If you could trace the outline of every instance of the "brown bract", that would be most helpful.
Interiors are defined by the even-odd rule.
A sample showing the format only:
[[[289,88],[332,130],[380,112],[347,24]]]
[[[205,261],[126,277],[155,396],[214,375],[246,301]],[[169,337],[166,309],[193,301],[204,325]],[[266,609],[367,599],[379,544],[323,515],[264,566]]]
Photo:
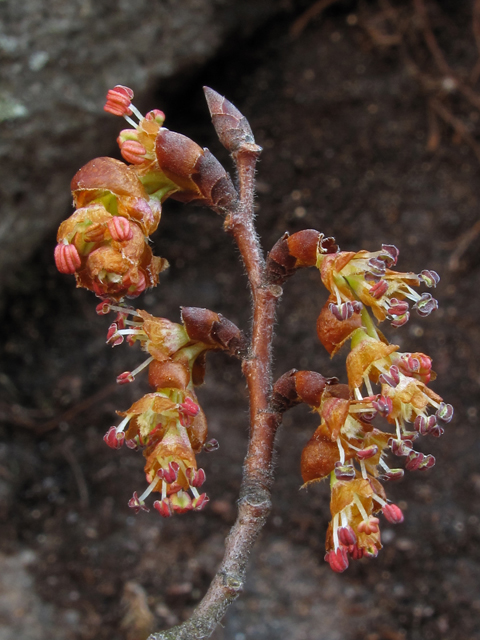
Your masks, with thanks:
[[[115,159],[107,157],[100,157],[90,161],[76,173],[71,182],[71,190],[73,194],[75,206],[80,207],[96,199],[103,192],[108,191],[118,196],[125,196],[147,198],[147,194],[134,169]]]
[[[330,296],[321,311],[317,321],[317,333],[320,341],[332,358],[338,352],[345,343],[352,335],[354,331],[362,326],[361,314],[355,312],[349,319],[342,321],[338,320],[332,313],[329,308],[330,303],[335,303],[337,298]]]
[[[182,325],[172,322],[167,319],[153,316],[147,312],[142,310],[137,310],[137,315],[143,320],[142,329],[148,337],[146,348],[149,353],[158,361],[166,360],[191,341]]]
[[[208,149],[203,149],[189,138],[175,132],[162,128],[157,135],[156,144],[156,155],[159,168],[170,180],[180,187],[180,190],[172,194],[172,198],[186,203],[196,201],[210,207],[221,209],[233,203],[238,197],[229,175]]]

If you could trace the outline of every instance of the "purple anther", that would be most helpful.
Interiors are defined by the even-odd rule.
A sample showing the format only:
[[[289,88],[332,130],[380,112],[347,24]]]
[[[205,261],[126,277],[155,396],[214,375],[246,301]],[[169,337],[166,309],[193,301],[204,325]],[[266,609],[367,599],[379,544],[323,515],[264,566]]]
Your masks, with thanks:
[[[361,420],[361,421],[369,423],[373,421],[378,414],[378,413],[379,412],[371,410],[373,411],[368,411],[362,412],[359,416]]]
[[[393,481],[393,482],[401,480],[404,476],[404,470],[402,469],[390,469],[390,470],[383,474],[379,476],[379,480],[384,481]]]
[[[440,406],[435,415],[436,415],[437,419],[445,423],[449,423],[452,419],[454,414],[454,409],[452,405],[441,402]]]
[[[169,484],[173,483],[177,480],[180,467],[178,463],[174,461],[168,463],[168,469],[160,468],[157,472],[157,476]]]
[[[388,397],[384,396],[379,396],[377,400],[372,401],[372,405],[378,412],[381,416],[386,417],[392,412],[393,406],[392,399]]]
[[[404,300],[400,300],[396,298],[391,298],[389,307],[388,312],[390,316],[402,316],[409,311],[409,303]]]
[[[213,452],[219,449],[220,446],[219,441],[213,438],[206,442],[203,448],[207,452]]]
[[[342,480],[349,481],[355,479],[356,474],[353,465],[349,464],[342,463],[338,460],[335,464],[335,468],[334,470],[335,476],[338,480]]]
[[[351,302],[347,301],[347,302],[339,304],[329,303],[329,309],[336,319],[340,321],[345,321],[352,317],[353,313],[354,313],[353,306]]]
[[[368,262],[368,266],[370,271],[374,276],[379,277],[384,277],[386,268],[384,261],[378,258],[371,258]]]
[[[425,458],[425,456],[423,453],[412,450],[408,456],[407,461],[405,467],[407,470],[412,471],[418,470],[421,466]]]
[[[133,439],[127,439],[125,440],[125,444],[128,448],[132,450],[136,450],[139,448],[139,444],[138,437],[137,437]]]
[[[410,313],[406,312],[405,314],[395,317],[395,319],[391,321],[391,326],[395,328],[399,328],[403,326],[408,322],[410,317]]]
[[[399,251],[397,247],[393,245],[382,244],[382,251],[385,255],[385,258],[382,257],[385,261],[388,267],[396,265],[399,254]]]
[[[353,310],[354,313],[359,313],[362,311],[363,307],[363,303],[357,300],[355,300],[351,302],[351,303]]]
[[[399,384],[400,380],[399,369],[396,365],[392,365],[389,370],[389,374],[381,374],[379,377],[379,382],[382,384],[386,384],[394,388]]]
[[[364,549],[364,557],[373,559],[377,557],[379,552],[377,547],[375,545],[371,544]]]
[[[112,301],[108,300],[105,300],[101,302],[96,306],[96,313],[99,315],[105,315],[109,313],[110,314]]]
[[[433,455],[429,454],[430,455],[424,456],[424,457],[420,464],[418,468],[420,470],[426,470],[431,468],[435,465],[436,461],[435,457]]]
[[[393,454],[400,457],[408,456],[412,451],[413,443],[409,440],[404,441],[400,439],[389,438],[388,444]]]
[[[124,372],[118,376],[117,376],[116,380],[117,384],[121,385],[126,384],[133,382],[135,378],[134,377],[131,372],[127,371],[128,372]]]
[[[326,562],[328,562],[332,570],[338,573],[345,571],[349,565],[347,553],[347,549],[343,546],[340,546],[336,551],[332,550],[327,553],[324,558]]]
[[[431,435],[434,437],[441,437],[444,433],[444,429],[438,425],[437,425],[430,431],[430,435]]]
[[[198,488],[202,486],[206,479],[206,475],[204,470],[202,469],[195,470],[192,466],[186,470],[186,476],[190,486]]]
[[[356,545],[350,545],[348,548],[348,552],[352,559],[357,560],[361,559],[363,556],[363,549],[359,548],[358,545],[354,544]]]
[[[122,344],[124,340],[123,336],[118,334],[118,326],[116,323],[112,323],[109,328],[107,334],[107,338],[106,343],[111,345],[113,347]]]
[[[199,407],[191,398],[187,396],[182,404],[179,405],[181,412],[188,416],[192,417],[196,416],[199,412]]]
[[[387,504],[383,507],[382,512],[385,517],[390,523],[394,524],[398,524],[404,521],[404,517],[403,513],[400,508],[396,505],[392,503],[393,504]]]
[[[158,500],[153,503],[153,507],[158,511],[161,516],[167,518],[173,516],[174,512],[169,498],[165,498],[160,501]]]
[[[124,443],[125,439],[125,435],[123,431],[117,433],[116,427],[112,426],[103,437],[104,442],[112,449],[117,449],[121,448]]]
[[[357,452],[357,457],[361,460],[365,460],[370,458],[374,456],[378,453],[378,446],[374,444]]]
[[[206,506],[209,501],[209,498],[206,493],[204,493],[193,499],[192,503],[192,507],[194,511],[201,511]]]
[[[437,423],[436,417],[432,415],[430,416],[418,415],[414,422],[414,428],[419,434],[424,436],[430,433]]]
[[[438,309],[438,301],[432,297],[430,293],[423,293],[420,298],[413,307],[421,317],[425,317],[429,315],[434,310]]]
[[[403,431],[401,434],[401,440],[405,441],[409,441],[413,442],[414,441],[419,437],[419,433],[415,431]]]
[[[348,547],[357,543],[357,538],[355,533],[351,526],[349,525],[338,528],[337,532],[340,543],[345,546]]]
[[[146,506],[144,502],[139,500],[137,493],[138,492],[134,492],[133,497],[129,500],[128,505],[130,508],[134,509],[135,513],[138,514],[140,510],[142,510],[148,512],[151,510]]]
[[[369,293],[373,298],[378,299],[379,299],[387,292],[388,288],[388,282],[384,280],[381,280],[376,283],[369,289]]]
[[[419,279],[423,281],[429,288],[435,288],[440,281],[440,277],[438,273],[432,270],[424,270],[418,275]]]

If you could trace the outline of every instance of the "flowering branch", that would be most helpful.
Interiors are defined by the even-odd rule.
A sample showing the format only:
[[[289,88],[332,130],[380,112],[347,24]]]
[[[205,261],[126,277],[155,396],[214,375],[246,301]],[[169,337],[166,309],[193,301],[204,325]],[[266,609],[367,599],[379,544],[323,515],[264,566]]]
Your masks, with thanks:
[[[243,589],[248,557],[271,508],[272,460],[276,432],[285,411],[301,402],[312,408],[322,421],[301,453],[301,471],[305,486],[329,478],[332,520],[327,531],[325,560],[335,572],[343,572],[352,560],[377,557],[381,544],[378,513],[395,525],[403,521],[402,511],[388,500],[382,483],[402,478],[404,470],[387,465],[387,453],[403,458],[408,471],[429,470],[435,463],[433,456],[414,450],[413,443],[420,436],[441,436],[454,410],[426,385],[435,378],[431,359],[423,353],[400,353],[376,327],[387,319],[395,329],[407,324],[412,309],[425,318],[439,306],[430,293],[419,293],[414,289],[422,284],[433,289],[439,282],[438,273],[426,269],[419,274],[394,272],[399,252],[394,245],[383,245],[378,252],[341,252],[334,240],[311,228],[280,238],[265,259],[254,224],[255,167],[260,151],[247,120],[232,104],[208,87],[204,91],[218,138],[233,157],[237,173],[237,186],[214,156],[187,137],[164,128],[165,113],[155,109],[144,116],[132,105],[133,90],[119,85],[108,92],[105,111],[124,118],[132,127],[121,131],[117,142],[128,165],[109,158],[96,158],[79,170],[71,182],[76,212],[60,225],[54,259],[60,272],[75,275],[78,286],[91,289],[101,300],[96,309],[99,315],[117,313],[107,332],[107,344],[138,343],[149,356],[137,368],[117,375],[117,384],[129,384],[146,369],[153,391],[119,413],[123,420],[108,430],[103,439],[110,448],[143,449],[147,487],[140,497],[135,490],[128,504],[136,513],[150,510],[147,501],[152,493],[158,495],[152,506],[163,517],[204,509],[210,498],[199,490],[206,481],[205,471],[197,466],[197,454],[218,449],[218,441],[209,439],[206,418],[196,398],[195,387],[204,382],[207,352],[221,350],[241,359],[250,399],[250,434],[244,466],[237,519],[227,539],[224,558],[206,594],[188,621],[170,630],[151,635],[150,640],[195,640],[210,637],[226,610]],[[250,341],[233,323],[220,314],[204,308],[181,308],[181,325],[127,305],[125,299],[138,297],[146,288],[155,286],[168,261],[153,255],[147,241],[160,222],[163,203],[167,198],[207,206],[224,217],[225,231],[232,235],[239,249],[251,288],[253,319]],[[316,267],[330,295],[316,322],[319,339],[331,357],[350,341],[346,364],[348,385],[311,371],[290,370],[273,385],[271,352],[276,306],[282,294],[281,285],[300,268]]]

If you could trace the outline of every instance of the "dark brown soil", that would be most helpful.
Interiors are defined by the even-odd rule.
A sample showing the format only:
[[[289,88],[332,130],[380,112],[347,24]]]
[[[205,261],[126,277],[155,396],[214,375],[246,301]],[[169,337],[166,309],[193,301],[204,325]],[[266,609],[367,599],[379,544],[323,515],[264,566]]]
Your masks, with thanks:
[[[403,525],[383,525],[384,549],[376,560],[356,562],[342,575],[333,574],[323,560],[324,538],[329,515],[327,486],[300,492],[299,457],[317,422],[303,407],[288,413],[279,437],[273,512],[256,547],[246,589],[214,636],[218,640],[430,640],[480,640],[480,485],[478,424],[480,343],[479,326],[480,257],[473,241],[454,270],[449,262],[459,238],[478,221],[479,161],[463,140],[451,139],[451,130],[441,123],[442,141],[434,152],[428,150],[427,97],[397,48],[378,48],[353,17],[356,5],[346,3],[311,22],[296,41],[288,37],[291,18],[278,19],[248,42],[239,42],[194,78],[179,80],[179,89],[162,88],[150,108],[167,106],[168,125],[189,134],[228,162],[210,127],[200,85],[207,84],[228,95],[248,117],[264,151],[258,174],[258,227],[267,248],[285,232],[314,227],[335,237],[343,250],[376,249],[383,243],[395,243],[400,250],[399,270],[436,269],[443,277],[438,289],[439,311],[423,321],[415,316],[403,330],[384,330],[405,351],[423,351],[431,355],[439,378],[432,387],[456,408],[455,418],[441,440],[424,440],[421,447],[437,457],[437,465],[425,474],[409,473],[403,482],[388,488],[390,497],[406,511]],[[143,488],[142,455],[126,450],[115,452],[105,446],[101,437],[116,420],[115,409],[123,410],[147,389],[145,378],[127,387],[115,388],[115,376],[141,361],[141,353],[124,345],[113,350],[104,344],[108,318],[95,316],[92,294],[73,289],[71,278],[57,274],[52,259],[54,236],[17,275],[16,288],[8,292],[2,320],[4,339],[0,380],[0,492],[2,572],[11,581],[0,590],[0,638],[96,640],[145,639],[151,619],[139,606],[149,607],[157,630],[186,618],[205,591],[223,553],[223,540],[233,522],[247,437],[247,401],[238,363],[221,356],[210,357],[207,384],[198,392],[220,451],[202,456],[211,503],[205,511],[164,520],[152,513],[134,516],[126,504],[132,492]],[[212,212],[167,203],[155,250],[172,264],[158,288],[137,302],[153,313],[178,321],[180,305],[209,307],[247,328],[249,320],[248,291],[236,250]],[[278,319],[275,366],[278,376],[293,366],[343,378],[344,353],[329,361],[315,335],[315,321],[326,297],[315,270],[300,273],[287,283]],[[471,68],[477,56],[467,10],[451,2],[437,9],[440,39],[455,69]],[[474,131],[479,113],[453,98],[451,104]]]

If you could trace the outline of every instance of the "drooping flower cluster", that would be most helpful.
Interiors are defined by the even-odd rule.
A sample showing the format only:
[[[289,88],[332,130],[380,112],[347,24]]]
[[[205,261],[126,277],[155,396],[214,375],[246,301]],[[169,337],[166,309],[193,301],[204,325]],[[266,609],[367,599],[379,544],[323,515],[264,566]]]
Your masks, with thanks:
[[[106,300],[97,305],[97,313],[103,315],[113,311],[118,313],[107,334],[107,343],[116,346],[126,340],[130,345],[137,341],[150,357],[132,372],[125,372],[117,377],[118,384],[131,383],[142,369],[149,367],[149,381],[155,392],[147,394],[124,412],[118,412],[123,419],[118,426],[112,426],[104,436],[105,443],[116,450],[124,444],[131,449],[142,449],[146,460],[145,470],[148,487],[139,497],[136,491],[128,504],[137,513],[141,510],[149,511],[144,500],[153,492],[161,493],[161,498],[152,504],[163,517],[192,510],[201,510],[208,502],[207,494],[198,491],[205,481],[205,471],[197,466],[196,455],[203,450],[212,451],[219,446],[214,439],[207,442],[207,422],[196,397],[194,385],[203,383],[206,351],[222,349],[235,354],[242,348],[243,338],[236,326],[220,315],[205,309],[183,308],[182,313],[182,325],[152,315],[144,311],[122,306]]]
[[[434,287],[440,279],[434,271],[424,271],[420,274],[394,272],[390,268],[397,262],[398,250],[393,246],[384,244],[379,252],[341,252],[325,254],[317,250],[317,263],[323,282],[331,294],[318,319],[317,329],[321,342],[333,356],[347,340],[351,339],[351,349],[346,362],[349,385],[326,386],[318,403],[312,405],[321,417],[321,423],[302,453],[302,475],[306,484],[330,477],[332,518],[327,535],[325,558],[334,571],[344,571],[348,566],[349,558],[375,557],[381,547],[378,513],[382,512],[390,523],[403,522],[403,515],[399,507],[388,502],[381,482],[397,480],[403,477],[404,469],[390,466],[387,461],[388,454],[405,459],[405,469],[410,471],[430,469],[435,463],[435,457],[414,450],[414,443],[420,435],[440,436],[453,416],[453,408],[427,386],[428,382],[435,379],[431,359],[423,353],[400,353],[398,346],[389,343],[377,329],[366,308],[370,306],[377,321],[389,319],[394,327],[400,327],[409,320],[409,299],[420,316],[426,316],[439,305],[429,294],[419,295],[412,287],[423,283]],[[381,419],[387,422],[387,428],[381,426]]]

